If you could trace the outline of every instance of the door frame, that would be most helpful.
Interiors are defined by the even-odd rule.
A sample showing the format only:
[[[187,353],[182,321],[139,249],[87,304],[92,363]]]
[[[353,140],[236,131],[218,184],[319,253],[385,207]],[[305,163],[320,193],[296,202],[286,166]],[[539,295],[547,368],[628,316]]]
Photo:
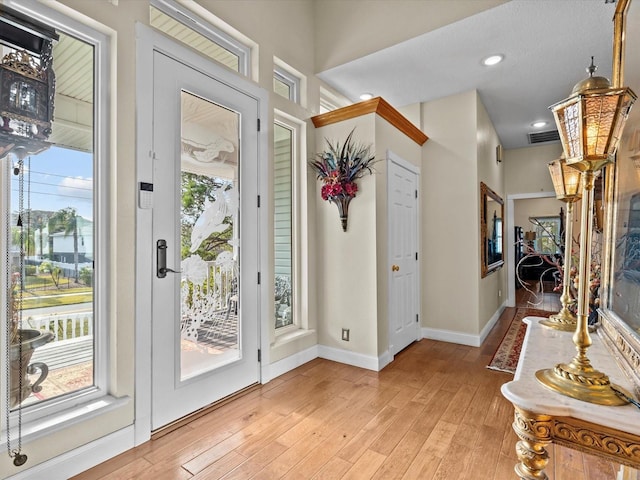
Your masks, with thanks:
[[[391,288],[392,274],[389,266],[391,255],[391,232],[389,228],[390,201],[389,188],[389,167],[392,162],[400,167],[405,169],[416,175],[416,187],[418,191],[418,196],[416,202],[416,216],[418,225],[421,225],[420,218],[421,181],[420,168],[401,157],[390,150],[387,150],[386,161],[386,191],[387,197],[386,202],[387,220],[387,261],[384,267],[387,273],[387,330],[388,334],[387,351],[391,362],[394,357],[391,353],[391,346],[392,326],[390,320],[392,314],[391,309]],[[419,318],[416,341],[422,339],[422,317],[420,296],[421,280],[421,227],[416,228],[416,247],[418,254],[418,259],[416,273],[416,305]]]
[[[268,208],[269,202],[268,175],[271,161],[268,154],[268,93],[250,80],[212,62],[145,25],[136,23],[136,32],[136,139],[135,184],[128,186],[133,189],[130,196],[136,203],[136,218],[135,241],[136,254],[135,271],[136,283],[135,302],[135,389],[135,419],[134,424],[135,446],[150,439],[151,434],[152,380],[151,370],[152,360],[152,290],[154,249],[152,226],[153,210],[140,208],[139,197],[139,186],[141,182],[153,183],[153,89],[148,87],[153,84],[153,52],[158,51],[257,100],[262,129],[258,133],[258,191],[262,207],[258,211],[259,272],[264,279],[269,273]],[[259,295],[258,332],[261,352],[260,375],[259,381],[265,378],[265,369],[269,364],[269,342],[267,316],[270,298],[265,288],[266,282],[262,281],[258,288]],[[128,368],[124,365],[119,368]]]
[[[515,235],[514,231],[515,223],[515,201],[520,200],[546,198],[555,197],[555,192],[536,192],[532,193],[512,194],[507,195],[507,199],[505,207],[506,213],[506,234],[507,256],[506,260],[507,266],[507,292],[506,307],[515,307],[515,302],[516,291],[515,284],[515,253],[513,247],[515,243]]]

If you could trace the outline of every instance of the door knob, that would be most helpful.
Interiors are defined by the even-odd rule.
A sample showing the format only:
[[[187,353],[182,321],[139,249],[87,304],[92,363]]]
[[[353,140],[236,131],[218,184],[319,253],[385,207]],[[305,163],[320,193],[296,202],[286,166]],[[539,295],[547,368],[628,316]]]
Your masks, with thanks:
[[[394,264],[393,266],[392,264],[392,271],[399,271],[400,269],[400,267],[399,266]]]

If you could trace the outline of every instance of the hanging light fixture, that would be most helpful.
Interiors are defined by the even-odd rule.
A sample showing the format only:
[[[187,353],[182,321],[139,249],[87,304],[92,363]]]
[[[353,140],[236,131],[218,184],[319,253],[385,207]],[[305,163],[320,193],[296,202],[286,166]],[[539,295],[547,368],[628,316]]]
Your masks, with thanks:
[[[0,4],[0,43],[5,45],[11,50],[0,59],[0,158],[17,149],[21,149],[21,155],[36,154],[49,148],[50,144],[46,141],[50,134],[53,117],[55,86],[55,76],[52,66],[52,50],[53,42],[58,40],[59,36],[52,27],[36,21],[14,10]]]
[[[553,111],[560,135],[567,164],[582,172],[582,198],[578,298],[576,326],[573,340],[578,354],[567,364],[558,364],[553,368],[536,371],[536,377],[540,383],[557,392],[567,396],[592,403],[604,405],[623,405],[629,402],[616,392],[624,391],[619,387],[612,385],[607,375],[594,369],[586,353],[592,342],[588,330],[589,288],[595,177],[599,170],[607,164],[615,161],[615,156],[628,114],[637,97],[629,88],[616,86],[612,88],[606,78],[593,76],[596,70],[592,57],[588,78],[575,86],[570,97],[550,107]]]
[[[563,292],[560,298],[562,307],[559,313],[540,321],[541,324],[555,329],[566,331],[575,331],[577,322],[576,316],[567,308],[571,305],[570,284],[570,274],[572,266],[573,220],[573,204],[581,198],[580,189],[581,172],[567,165],[564,155],[548,164],[557,199],[567,203],[565,218],[565,241],[563,273]]]

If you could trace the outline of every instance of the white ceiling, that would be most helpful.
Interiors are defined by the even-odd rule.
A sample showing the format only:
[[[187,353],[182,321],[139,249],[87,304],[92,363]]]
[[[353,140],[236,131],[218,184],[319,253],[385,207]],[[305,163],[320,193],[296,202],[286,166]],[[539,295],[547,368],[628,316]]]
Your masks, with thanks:
[[[574,84],[588,76],[585,70],[593,55],[599,68],[596,75],[611,77],[614,4],[605,4],[605,0],[514,0],[412,39],[320,73],[320,78],[355,102],[363,92],[371,92],[398,107],[424,102],[476,89],[494,125],[504,149],[529,146],[528,133],[537,131],[530,124],[541,119],[549,122],[541,131],[555,130],[555,125],[549,106],[569,95]],[[505,54],[505,61],[494,67],[481,66],[481,59],[495,53]]]

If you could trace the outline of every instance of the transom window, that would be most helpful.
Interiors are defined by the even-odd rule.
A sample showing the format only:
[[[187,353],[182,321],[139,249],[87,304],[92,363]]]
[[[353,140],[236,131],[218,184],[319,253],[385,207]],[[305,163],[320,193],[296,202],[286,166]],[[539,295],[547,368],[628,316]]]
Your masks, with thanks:
[[[171,0],[151,0],[150,11],[150,25],[202,54],[231,69],[246,76],[249,75],[250,48],[223,32],[192,12]]]
[[[300,79],[290,73],[279,67],[274,68],[274,92],[277,94],[294,102],[299,102]]]

